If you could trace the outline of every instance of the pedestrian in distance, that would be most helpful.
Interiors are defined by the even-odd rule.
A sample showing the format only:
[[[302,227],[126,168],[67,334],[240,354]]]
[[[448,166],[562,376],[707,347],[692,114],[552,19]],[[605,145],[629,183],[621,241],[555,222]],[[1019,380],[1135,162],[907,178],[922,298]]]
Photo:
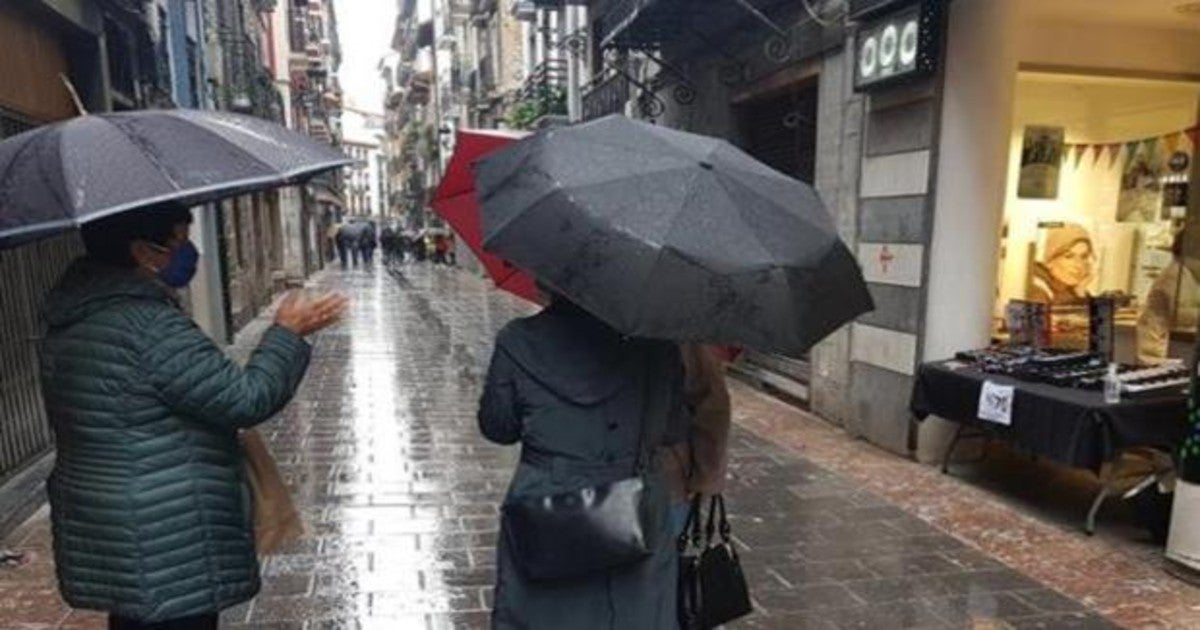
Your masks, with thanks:
[[[438,264],[437,239],[437,235],[430,233],[424,237],[423,241],[427,254],[427,258],[430,263],[434,264]]]
[[[327,253],[325,257],[328,262],[332,262],[335,257],[340,257],[343,262],[343,268],[345,265],[345,256],[338,244],[338,232],[341,224],[331,221],[325,235],[326,244],[325,248]]]
[[[406,230],[401,229],[398,233],[397,238],[398,262],[401,264],[407,264],[412,248],[413,239],[410,233]]]
[[[383,254],[383,259],[385,266],[390,266],[396,260],[397,248],[397,237],[396,230],[390,225],[385,226],[380,235],[380,243]]]
[[[434,257],[433,262],[436,264],[447,264],[448,260],[447,259],[448,248],[447,237],[443,234],[437,234],[433,236],[434,246]]]
[[[422,231],[417,233],[413,238],[412,249],[414,256],[416,262],[421,263],[426,261],[429,257],[428,236]]]
[[[364,267],[369,267],[373,264],[374,254],[378,246],[378,239],[375,224],[369,221],[360,233],[358,243],[361,253]]]
[[[360,251],[358,232],[357,227],[350,223],[345,223],[339,228],[337,237],[339,253],[341,260],[343,270],[347,269],[351,266],[357,268],[359,263]]]
[[[58,452],[47,486],[53,526],[55,562],[61,593],[71,607],[108,612],[110,629],[217,629],[219,612],[251,599],[261,588],[250,497],[238,431],[265,422],[288,403],[306,372],[311,350],[303,338],[337,322],[347,306],[344,297],[326,296],[311,300],[294,293],[285,298],[245,369],[233,361],[185,314],[175,292],[189,284],[197,267],[198,253],[187,237],[191,214],[184,208],[156,207],[99,220],[82,229],[87,255],[72,265],[49,296],[45,308],[46,335],[41,346],[41,387]]]
[[[451,233],[446,236],[446,264],[452,266],[456,266],[457,262],[456,253],[456,239],[453,233]]]
[[[349,268],[349,257],[351,246],[351,239],[348,234],[348,226],[344,223],[340,223],[334,229],[334,235],[333,239],[342,270]]]
[[[668,482],[659,463],[666,450],[684,441],[688,423],[684,399],[684,371],[678,346],[670,342],[627,338],[563,297],[555,296],[540,314],[508,324],[498,335],[478,416],[481,431],[491,441],[506,445],[521,443],[521,456],[502,509],[492,627],[498,630],[525,628],[569,628],[573,630],[671,629],[677,627],[676,610],[677,551],[668,514]],[[589,493],[593,487],[626,478],[640,470],[641,499],[633,514],[610,526],[638,528],[645,548],[632,560],[625,549],[607,565],[607,548],[596,548],[584,530],[531,520],[521,506],[558,504],[557,496]]]

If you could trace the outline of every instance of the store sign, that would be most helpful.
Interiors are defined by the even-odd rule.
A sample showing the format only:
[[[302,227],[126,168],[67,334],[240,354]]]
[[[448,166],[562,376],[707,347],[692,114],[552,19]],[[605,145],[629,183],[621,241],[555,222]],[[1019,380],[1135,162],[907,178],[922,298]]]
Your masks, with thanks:
[[[1015,387],[1003,385],[988,381],[983,384],[980,395],[977,416],[982,420],[1007,426],[1011,426],[1012,422],[1013,404],[1015,396]]]
[[[941,34],[941,21],[936,9],[937,1],[923,2],[883,17],[862,27],[856,36],[856,58],[855,89],[859,91],[929,75],[937,68]]]

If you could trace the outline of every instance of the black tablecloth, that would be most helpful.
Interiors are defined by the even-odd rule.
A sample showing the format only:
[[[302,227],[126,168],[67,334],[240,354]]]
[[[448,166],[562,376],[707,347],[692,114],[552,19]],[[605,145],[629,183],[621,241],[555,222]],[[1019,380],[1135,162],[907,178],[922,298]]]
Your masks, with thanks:
[[[918,371],[910,403],[911,410],[919,420],[933,415],[958,423],[980,427],[1032,452],[1073,467],[1097,470],[1122,449],[1141,446],[1155,447],[1174,453],[1187,434],[1187,398],[1182,395],[1124,399],[1118,404],[1106,405],[1101,392],[1073,389],[1026,382],[1002,376],[989,374],[951,362],[923,364]],[[979,395],[986,381],[1015,387],[1012,411],[1012,424],[1007,426],[978,419]]]

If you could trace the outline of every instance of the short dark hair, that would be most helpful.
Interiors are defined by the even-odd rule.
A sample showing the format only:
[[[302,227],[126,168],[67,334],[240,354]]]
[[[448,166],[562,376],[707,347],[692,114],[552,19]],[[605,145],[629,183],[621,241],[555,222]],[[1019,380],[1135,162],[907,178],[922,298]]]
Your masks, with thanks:
[[[167,203],[125,212],[88,223],[82,229],[83,240],[88,256],[95,261],[122,268],[135,268],[137,264],[129,250],[132,243],[139,240],[164,245],[171,239],[177,226],[191,224],[192,218],[190,209],[180,205]]]

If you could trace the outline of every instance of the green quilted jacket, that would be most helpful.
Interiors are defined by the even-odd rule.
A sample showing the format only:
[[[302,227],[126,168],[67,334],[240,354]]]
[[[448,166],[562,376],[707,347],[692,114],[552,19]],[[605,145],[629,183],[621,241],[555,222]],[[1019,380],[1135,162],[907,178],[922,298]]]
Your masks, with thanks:
[[[42,349],[42,391],[56,438],[57,460],[48,484],[59,585],[65,600],[74,607],[106,611],[149,622],[215,612],[252,598],[260,587],[249,492],[245,482],[237,430],[266,421],[289,401],[306,371],[311,348],[299,337],[277,326],[268,331],[245,369],[230,361],[178,306],[167,289],[139,275],[81,260],[75,264],[48,298],[46,309],[47,334]]]

